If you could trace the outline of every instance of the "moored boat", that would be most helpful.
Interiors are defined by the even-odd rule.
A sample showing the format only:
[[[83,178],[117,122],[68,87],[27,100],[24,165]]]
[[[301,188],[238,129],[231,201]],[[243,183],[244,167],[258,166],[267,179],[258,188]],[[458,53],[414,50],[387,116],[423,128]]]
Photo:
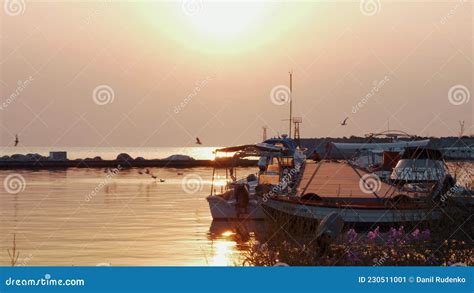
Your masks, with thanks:
[[[217,163],[212,176],[211,195],[207,197],[211,213],[214,220],[264,220],[264,214],[261,205],[261,198],[257,196],[257,186],[271,184],[277,185],[280,181],[281,176],[287,168],[287,164],[293,164],[295,154],[299,154],[292,146],[296,147],[292,141],[284,137],[269,140],[259,144],[229,147],[216,150],[216,160],[219,154],[232,154],[232,162],[246,157],[259,157],[258,172],[254,174],[250,174],[242,179],[237,179],[236,169],[234,165],[220,167]],[[224,171],[226,176],[221,176],[216,173]]]
[[[426,180],[402,180],[411,178],[400,177],[398,181],[390,182],[383,182],[377,175],[358,168],[348,163],[321,161],[317,163],[307,161],[303,172],[294,193],[280,194],[268,197],[263,203],[265,212],[273,217],[288,216],[303,219],[310,219],[318,221],[332,213],[338,213],[346,223],[365,224],[417,223],[423,221],[439,219],[443,214],[443,205],[440,201],[441,196],[454,186],[454,182],[450,181],[447,174],[441,177],[441,172],[437,172],[437,177],[422,178]]]
[[[388,180],[396,164],[407,148],[425,148],[430,143],[430,139],[418,140],[416,136],[400,131],[387,131],[377,134],[366,134],[367,142],[361,143],[332,143],[331,145],[340,153],[345,157],[347,157],[349,162],[360,168],[376,174],[383,180]],[[388,140],[388,142],[375,142],[373,138],[382,138]],[[400,140],[401,136],[405,140]]]
[[[331,213],[335,213],[342,217],[345,223],[354,224],[388,224],[410,222],[416,222],[439,219],[442,214],[440,210],[431,209],[426,205],[415,205],[411,204],[390,206],[381,201],[372,203],[364,202],[359,203],[329,202],[314,200],[305,200],[288,197],[282,197],[278,198],[271,198],[263,204],[265,207],[287,215],[320,221]]]

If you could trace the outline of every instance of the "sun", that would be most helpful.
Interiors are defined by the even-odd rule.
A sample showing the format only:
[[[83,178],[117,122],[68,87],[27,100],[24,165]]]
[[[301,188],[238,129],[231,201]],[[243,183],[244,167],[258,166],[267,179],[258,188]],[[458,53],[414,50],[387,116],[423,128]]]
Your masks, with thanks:
[[[199,9],[187,15],[189,21],[194,30],[199,33],[215,39],[233,39],[251,29],[253,25],[256,25],[262,15],[263,9],[263,4],[256,2],[202,2]]]

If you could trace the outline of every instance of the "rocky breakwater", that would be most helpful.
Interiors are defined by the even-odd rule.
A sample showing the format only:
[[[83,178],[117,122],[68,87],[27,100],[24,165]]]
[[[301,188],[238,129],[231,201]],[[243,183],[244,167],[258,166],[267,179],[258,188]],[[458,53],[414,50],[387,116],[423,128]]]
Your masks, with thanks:
[[[0,157],[0,169],[44,169],[79,168],[115,168],[119,166],[123,168],[161,167],[178,168],[205,167],[212,167],[218,163],[213,160],[197,160],[189,156],[177,154],[164,159],[146,159],[142,157],[134,158],[126,153],[120,153],[114,160],[105,160],[98,156],[91,158],[87,158],[70,160],[66,158],[58,159],[52,156],[43,156],[39,154],[15,154],[11,156],[6,156]],[[256,161],[252,160],[239,160],[234,164],[237,166],[256,166]]]

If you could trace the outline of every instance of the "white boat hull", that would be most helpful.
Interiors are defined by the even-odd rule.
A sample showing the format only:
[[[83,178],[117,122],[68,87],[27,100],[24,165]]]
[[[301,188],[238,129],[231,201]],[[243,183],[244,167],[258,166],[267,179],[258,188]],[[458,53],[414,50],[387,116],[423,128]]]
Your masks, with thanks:
[[[215,220],[264,220],[264,215],[261,203],[256,200],[251,200],[249,201],[246,214],[237,215],[236,207],[235,204],[236,204],[235,200],[226,200],[219,196],[209,196],[207,198],[209,205],[212,217]]]
[[[340,215],[346,223],[361,223],[365,224],[376,223],[389,223],[412,222],[418,222],[430,219],[439,219],[441,215],[441,211],[437,210],[413,209],[382,209],[351,207],[342,208],[299,204],[280,200],[268,199],[263,205],[268,208],[293,216],[317,220],[321,220],[326,216],[334,212]]]

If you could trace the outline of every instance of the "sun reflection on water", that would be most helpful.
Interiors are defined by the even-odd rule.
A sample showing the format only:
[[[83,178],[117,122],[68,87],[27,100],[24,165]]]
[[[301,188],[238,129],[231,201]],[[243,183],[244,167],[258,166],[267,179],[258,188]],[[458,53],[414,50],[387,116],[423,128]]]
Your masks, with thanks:
[[[225,237],[228,237],[232,235],[235,235],[235,233],[231,231],[226,231],[221,234],[221,235]]]
[[[210,260],[209,265],[214,266],[227,266],[232,265],[235,260],[234,257],[236,250],[236,242],[231,239],[231,236],[235,235],[235,233],[229,230],[222,232],[221,235],[221,239],[216,240],[215,245],[215,253],[212,257],[211,262]]]
[[[243,264],[245,259],[245,254],[249,246],[256,241],[262,241],[265,234],[265,225],[263,221],[243,221],[239,222],[213,221],[210,228],[208,236],[211,241],[211,245],[210,256],[207,260],[207,264],[211,266],[239,266]]]

